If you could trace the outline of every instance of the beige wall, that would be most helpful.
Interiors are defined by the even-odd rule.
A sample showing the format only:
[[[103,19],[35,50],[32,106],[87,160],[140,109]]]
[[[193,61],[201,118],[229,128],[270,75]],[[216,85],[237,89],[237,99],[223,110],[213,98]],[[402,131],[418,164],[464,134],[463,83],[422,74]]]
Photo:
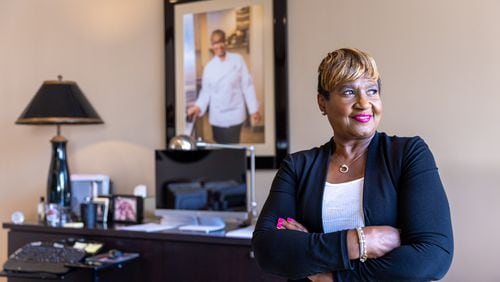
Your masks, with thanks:
[[[500,281],[496,255],[499,251],[497,217],[500,212],[500,174],[494,171],[500,167],[500,154],[495,149],[498,143],[500,118],[497,113],[500,97],[497,85],[500,81],[500,2],[495,0],[474,1],[432,0],[391,1],[289,0],[289,36],[290,140],[292,152],[322,143],[329,138],[331,131],[315,105],[315,72],[320,59],[330,50],[346,46],[358,47],[371,53],[377,60],[383,76],[383,98],[385,110],[381,130],[400,135],[420,135],[429,143],[436,157],[451,204],[456,243],[455,260],[445,281]],[[50,151],[49,139],[56,133],[54,127],[16,126],[14,122],[44,79],[54,79],[59,73],[77,82],[105,121],[105,125],[64,127],[62,132],[69,140],[70,165],[73,173],[107,173],[113,178],[117,192],[128,193],[136,184],[143,183],[153,192],[153,149],[164,147],[164,65],[161,0],[0,0],[0,147],[0,222],[8,221],[13,211],[20,210],[33,220],[38,197],[44,194]],[[274,171],[263,171],[257,175],[259,205],[266,196]],[[0,231],[0,262],[6,259],[6,231]]]

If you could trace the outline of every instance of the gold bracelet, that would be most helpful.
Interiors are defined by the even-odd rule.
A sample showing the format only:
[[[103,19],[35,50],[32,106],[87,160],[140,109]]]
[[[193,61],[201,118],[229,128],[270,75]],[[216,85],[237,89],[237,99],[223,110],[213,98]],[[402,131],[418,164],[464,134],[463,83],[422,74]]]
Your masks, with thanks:
[[[357,227],[356,229],[358,237],[359,246],[360,250],[360,262],[365,262],[367,259],[368,258],[366,245],[366,238],[362,227]]]

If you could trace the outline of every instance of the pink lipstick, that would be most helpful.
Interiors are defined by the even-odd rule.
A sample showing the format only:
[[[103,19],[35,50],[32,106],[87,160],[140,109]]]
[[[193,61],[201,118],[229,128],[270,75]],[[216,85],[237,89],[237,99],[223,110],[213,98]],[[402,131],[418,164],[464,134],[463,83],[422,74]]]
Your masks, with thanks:
[[[356,114],[358,115],[354,115],[353,117],[356,121],[364,123],[369,122],[371,120],[372,116],[371,114]]]

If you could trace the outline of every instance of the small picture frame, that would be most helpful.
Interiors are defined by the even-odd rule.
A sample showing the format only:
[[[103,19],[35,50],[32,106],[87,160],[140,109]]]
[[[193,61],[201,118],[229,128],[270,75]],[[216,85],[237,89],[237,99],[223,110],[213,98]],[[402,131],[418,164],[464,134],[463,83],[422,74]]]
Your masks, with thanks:
[[[112,207],[113,213],[112,218],[113,222],[118,223],[123,223],[138,224],[142,223],[143,217],[143,198],[139,196],[129,195],[113,195],[112,201],[113,203]]]
[[[92,199],[92,201],[97,204],[97,210],[96,221],[105,224],[108,222],[110,206],[110,198],[106,197],[99,197]]]

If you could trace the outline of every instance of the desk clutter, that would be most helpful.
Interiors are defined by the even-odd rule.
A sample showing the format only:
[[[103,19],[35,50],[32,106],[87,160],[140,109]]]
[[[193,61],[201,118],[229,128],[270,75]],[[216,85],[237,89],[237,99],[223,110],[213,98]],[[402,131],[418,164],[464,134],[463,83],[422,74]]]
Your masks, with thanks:
[[[71,176],[71,198],[68,205],[63,205],[59,203],[50,202],[49,197],[41,197],[37,207],[38,221],[49,226],[58,227],[65,227],[80,228],[85,227],[90,229],[95,228],[98,223],[106,224],[112,223],[138,224],[142,223],[144,214],[144,199],[146,196],[146,188],[143,184],[135,187],[133,195],[117,194],[112,194],[110,177],[105,175],[77,174]]]
[[[103,252],[99,252],[103,249],[103,244],[98,242],[86,242],[82,240],[67,240],[63,242],[45,242],[39,241],[26,244],[11,254],[3,265],[4,273],[8,276],[14,276],[18,274],[32,274],[36,277],[43,277],[47,274],[56,275],[63,275],[76,268],[91,268],[98,270],[116,265],[120,263],[127,262],[139,257],[139,253],[127,253],[114,249]]]

